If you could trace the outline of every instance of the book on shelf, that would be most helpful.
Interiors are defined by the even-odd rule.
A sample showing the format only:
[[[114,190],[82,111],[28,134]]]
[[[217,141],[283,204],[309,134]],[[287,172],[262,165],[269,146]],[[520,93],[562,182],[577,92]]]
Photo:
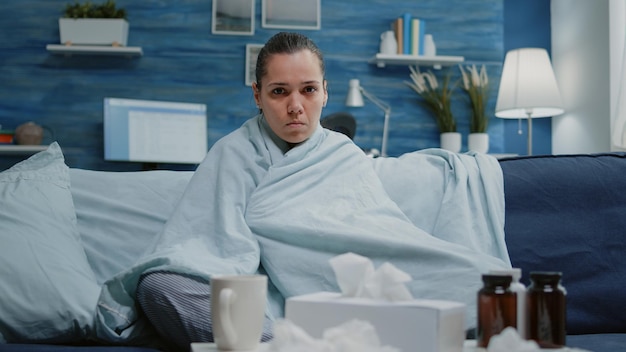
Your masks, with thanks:
[[[403,19],[402,17],[397,17],[393,24],[393,29],[396,37],[397,47],[397,54],[401,55],[402,54],[403,54]]]
[[[413,18],[411,21],[411,36],[410,40],[411,44],[411,55],[424,55],[424,45],[425,25],[425,21],[421,19],[417,18]]]
[[[411,54],[411,19],[412,17],[410,13],[406,13],[402,15],[403,21],[403,54]]]
[[[405,13],[395,19],[392,24],[392,28],[395,34],[398,48],[397,53],[400,55],[411,55],[416,56],[424,54],[424,48],[425,22],[424,20],[413,16],[409,13]]]

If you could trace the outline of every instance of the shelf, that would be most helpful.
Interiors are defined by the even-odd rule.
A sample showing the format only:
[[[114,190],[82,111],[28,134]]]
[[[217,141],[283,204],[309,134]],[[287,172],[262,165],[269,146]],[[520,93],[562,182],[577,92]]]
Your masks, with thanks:
[[[126,56],[131,57],[142,56],[143,52],[141,47],[132,47],[110,46],[82,45],[47,44],[46,49],[53,54],[66,55],[97,55],[120,56]]]
[[[384,67],[387,65],[402,65],[407,66],[411,65],[426,66],[432,66],[436,69],[439,69],[443,66],[449,66],[461,63],[464,61],[464,57],[460,56],[426,56],[404,55],[394,55],[377,53],[369,62],[375,64],[379,67]]]
[[[31,155],[41,151],[47,150],[48,146],[46,145],[22,145],[4,144],[0,144],[0,155]]]

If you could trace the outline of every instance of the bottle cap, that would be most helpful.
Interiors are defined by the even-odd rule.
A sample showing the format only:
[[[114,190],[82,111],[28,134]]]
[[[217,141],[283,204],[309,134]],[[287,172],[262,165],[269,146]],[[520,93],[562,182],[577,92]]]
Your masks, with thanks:
[[[486,283],[493,285],[497,285],[510,286],[510,285],[512,281],[512,276],[510,275],[505,275],[487,274],[483,274],[482,277],[483,282]]]
[[[520,268],[513,268],[511,269],[492,270],[488,272],[491,274],[500,275],[508,275],[512,276],[513,280],[514,281],[518,281],[521,279],[522,271]]]
[[[544,283],[547,282],[556,282],[560,281],[562,274],[561,272],[551,271],[532,271],[534,272],[530,272],[530,278],[532,281]]]

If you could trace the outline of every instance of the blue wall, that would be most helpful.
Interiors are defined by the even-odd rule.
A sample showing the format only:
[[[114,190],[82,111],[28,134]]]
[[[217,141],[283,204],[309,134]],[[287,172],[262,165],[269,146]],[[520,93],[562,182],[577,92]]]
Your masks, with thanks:
[[[257,0],[255,34],[251,36],[211,35],[211,0],[117,0],[118,5],[127,8],[130,25],[129,46],[142,46],[145,55],[135,59],[101,56],[78,56],[66,57],[48,54],[45,45],[59,42],[57,19],[68,0],[8,0],[0,14],[0,29],[4,35],[0,47],[0,124],[9,129],[30,120],[53,128],[70,167],[104,170],[138,170],[142,165],[103,161],[102,102],[104,96],[206,103],[208,107],[209,146],[256,113],[250,87],[244,85],[245,43],[262,43],[279,30],[261,28],[261,1]],[[440,55],[463,55],[467,63],[486,64],[492,85],[489,111],[493,112],[504,53],[504,0],[426,0],[415,2],[392,0],[366,0],[356,3],[350,0],[322,0],[322,30],[301,31],[313,38],[325,53],[330,97],[325,114],[349,110],[358,120],[356,143],[363,148],[380,148],[382,129],[382,111],[369,102],[364,108],[347,108],[342,105],[350,78],[359,78],[364,87],[393,107],[390,125],[389,154],[393,156],[413,150],[439,146],[439,135],[432,117],[418,103],[417,96],[402,82],[408,79],[408,67],[399,66],[377,67],[367,62],[378,50],[380,33],[388,29],[392,20],[406,11],[427,21],[427,32],[434,35]],[[504,120],[493,117],[489,126],[492,153],[512,152]],[[453,108],[466,145],[469,113],[459,89]],[[0,155],[0,169],[9,166],[17,159]],[[458,67],[450,67],[454,79],[458,79]],[[168,166],[177,169],[193,168],[173,165]],[[445,67],[438,75],[448,73]],[[535,134],[541,133],[536,125]]]
[[[504,5],[504,46],[505,52],[514,49],[525,47],[534,47],[545,48],[550,54],[551,48],[550,0],[505,0]],[[505,150],[509,153],[513,153],[523,155],[527,154],[527,121],[522,120],[520,125],[518,121],[506,119],[504,123],[504,130]],[[551,118],[533,119],[533,154],[551,154],[552,147],[551,138]],[[521,133],[518,133],[518,126],[521,126]]]

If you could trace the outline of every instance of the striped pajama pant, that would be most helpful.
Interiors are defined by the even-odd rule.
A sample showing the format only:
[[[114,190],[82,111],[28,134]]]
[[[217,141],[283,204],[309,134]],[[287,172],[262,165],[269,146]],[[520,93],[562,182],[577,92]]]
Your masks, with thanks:
[[[142,275],[139,281],[136,293],[136,298],[138,303],[145,315],[161,336],[177,351],[189,351],[191,342],[214,342],[211,317],[211,306],[210,301],[211,289],[208,281],[197,277],[166,271],[158,271]],[[269,341],[272,337],[272,322],[266,317],[261,341]]]

